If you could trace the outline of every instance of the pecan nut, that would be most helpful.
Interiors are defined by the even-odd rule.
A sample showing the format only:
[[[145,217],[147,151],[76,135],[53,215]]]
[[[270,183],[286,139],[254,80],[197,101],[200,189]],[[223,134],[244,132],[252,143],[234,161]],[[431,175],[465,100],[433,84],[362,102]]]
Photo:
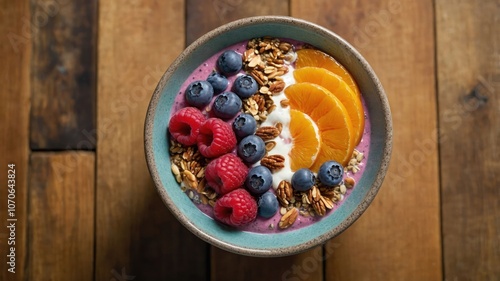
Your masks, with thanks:
[[[259,128],[258,128],[255,134],[256,135],[260,137],[265,141],[271,140],[277,137],[280,134],[279,129],[273,126],[264,126]]]
[[[293,189],[291,186],[290,182],[286,181],[287,180],[282,180],[279,184],[276,191],[278,200],[279,200],[282,205],[286,207],[288,205],[289,205],[291,200],[293,196]]]
[[[284,156],[280,155],[271,155],[269,156],[265,156],[265,157],[261,159],[261,165],[266,167],[270,170],[273,171],[278,170],[284,168],[285,164],[284,163],[285,159]]]

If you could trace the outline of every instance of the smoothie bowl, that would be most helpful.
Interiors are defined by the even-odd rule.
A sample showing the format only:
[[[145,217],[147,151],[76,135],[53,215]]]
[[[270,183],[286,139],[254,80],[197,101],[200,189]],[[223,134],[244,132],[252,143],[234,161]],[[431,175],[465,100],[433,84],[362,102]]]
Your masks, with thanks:
[[[286,17],[269,16],[243,19],[220,27],[208,33],[189,46],[174,62],[160,80],[151,100],[145,123],[145,148],[148,167],[158,191],[164,202],[181,223],[200,238],[218,247],[236,253],[255,256],[284,256],[307,250],[339,234],[348,227],[363,213],[374,198],[386,173],[392,145],[392,124],[389,106],[383,88],[369,65],[355,49],[337,35],[326,29],[302,20]]]

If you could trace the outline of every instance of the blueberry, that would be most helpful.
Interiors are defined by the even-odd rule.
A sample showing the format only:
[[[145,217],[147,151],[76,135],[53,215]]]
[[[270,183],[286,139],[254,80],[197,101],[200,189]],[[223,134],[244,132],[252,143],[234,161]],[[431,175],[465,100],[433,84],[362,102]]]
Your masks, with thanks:
[[[188,86],[185,92],[185,99],[188,104],[195,107],[202,108],[209,104],[213,96],[214,91],[212,85],[206,81],[194,81]]]
[[[255,133],[256,131],[256,126],[257,126],[255,118],[251,115],[250,114],[242,113],[236,117],[232,124],[233,130],[238,138],[242,138]]]
[[[314,185],[315,179],[314,175],[310,170],[305,168],[301,168],[294,173],[291,180],[292,187],[296,190],[301,191],[306,191],[310,189]]]
[[[233,90],[236,94],[242,98],[247,98],[251,96],[257,92],[258,90],[258,84],[254,78],[252,76],[248,75],[242,75],[237,77],[233,84]]]
[[[208,76],[207,80],[212,86],[214,90],[214,93],[217,94],[223,92],[228,87],[229,83],[228,79],[220,73],[214,71]]]
[[[337,162],[335,161],[328,161],[324,163],[323,163],[320,168],[318,173],[318,177],[321,182],[325,185],[329,186],[333,186],[337,185],[342,181],[343,177],[343,166]]]
[[[252,168],[249,171],[245,181],[245,187],[252,193],[258,195],[262,194],[269,190],[272,184],[272,175],[270,170],[264,166],[260,165]]]
[[[259,137],[255,135],[249,135],[241,140],[237,148],[237,154],[245,163],[250,164],[256,163],[258,161],[264,156],[265,152],[265,144],[263,140]]]
[[[226,75],[231,75],[235,74],[241,70],[242,66],[242,56],[236,52],[232,50],[227,50],[220,55],[217,61],[217,64],[219,71]]]
[[[234,117],[241,110],[242,106],[242,102],[240,98],[235,94],[231,92],[224,92],[216,97],[212,107],[215,115],[220,118],[224,119],[228,119]]]
[[[258,215],[264,218],[269,218],[275,215],[279,208],[279,204],[276,196],[271,192],[265,192],[267,193],[262,194],[258,200]]]

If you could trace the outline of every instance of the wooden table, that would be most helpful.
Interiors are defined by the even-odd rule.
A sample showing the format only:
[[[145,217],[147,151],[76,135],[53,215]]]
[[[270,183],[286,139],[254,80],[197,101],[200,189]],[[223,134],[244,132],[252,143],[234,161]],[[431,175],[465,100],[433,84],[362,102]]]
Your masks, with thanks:
[[[0,0],[1,9],[0,24],[0,97],[1,131],[0,135],[1,231],[1,280],[420,280],[500,280],[500,2],[493,0],[478,1],[442,0],[431,1],[387,0],[344,1],[338,0],[253,0],[165,0],[112,1],[80,0],[18,1]],[[267,259],[245,257],[224,252],[203,242],[181,226],[162,203],[153,185],[146,167],[143,149],[143,128],[146,109],[156,83],[172,61],[186,46],[208,30],[241,17],[267,14],[290,15],[323,25],[350,41],[372,65],[385,87],[392,109],[394,124],[394,150],[389,172],[377,197],[364,215],[349,229],[323,246],[295,256]],[[8,164],[15,164],[15,204],[14,221],[8,221]],[[7,272],[10,249],[9,241],[15,241],[15,274]],[[5,226],[15,222],[15,232]]]

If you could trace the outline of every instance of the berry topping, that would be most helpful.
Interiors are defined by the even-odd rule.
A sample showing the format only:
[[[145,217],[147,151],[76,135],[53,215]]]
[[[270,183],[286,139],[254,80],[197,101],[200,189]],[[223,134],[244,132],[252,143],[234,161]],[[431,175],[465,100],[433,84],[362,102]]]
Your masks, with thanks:
[[[258,161],[264,156],[265,152],[265,144],[263,140],[259,137],[255,135],[249,135],[241,140],[238,145],[237,152],[238,155],[245,163],[250,164],[256,163]]]
[[[265,218],[269,218],[275,215],[279,208],[279,204],[276,196],[271,192],[267,192],[260,196],[258,200],[258,215],[261,217]]]
[[[337,185],[342,181],[343,175],[343,166],[337,162],[335,161],[328,161],[324,163],[323,163],[320,168],[318,173],[318,177],[321,182],[325,185],[329,186],[333,186]]]
[[[234,131],[236,135],[240,139],[253,134],[256,132],[256,126],[257,126],[255,118],[251,115],[249,114],[243,113],[239,115],[238,115],[233,122],[232,126]]]
[[[314,185],[315,181],[315,177],[311,170],[304,168],[297,170],[293,175],[291,181],[292,186],[295,190],[302,191],[306,191],[310,189]]]
[[[228,153],[210,162],[206,168],[205,172],[205,176],[208,185],[212,187],[217,193],[222,195],[240,187],[243,186],[245,180],[248,172],[248,168],[241,160],[241,159],[234,154]]]
[[[214,93],[214,90],[211,84],[206,81],[193,81],[187,88],[185,92],[185,99],[188,104],[195,107],[202,108],[210,103]]]
[[[217,117],[225,119],[229,119],[235,116],[240,111],[242,106],[242,102],[240,98],[235,94],[231,92],[224,92],[216,97],[213,106],[213,112]]]
[[[231,75],[235,74],[241,70],[242,66],[242,56],[236,52],[232,50],[227,50],[220,55],[217,61],[217,64],[219,71],[226,75]]]
[[[238,77],[237,77],[233,85],[233,90],[239,97],[243,98],[247,98],[251,96],[257,92],[258,90],[258,84],[254,78],[252,76],[248,75],[242,75]]]
[[[257,214],[257,204],[254,198],[244,189],[236,189],[226,194],[216,201],[214,208],[214,217],[219,221],[231,226],[241,226],[249,223],[255,219]]]
[[[270,170],[264,166],[260,165],[254,167],[250,169],[246,178],[245,183],[246,188],[252,193],[257,195],[262,194],[270,189],[272,182],[272,175]]]
[[[208,76],[207,80],[212,86],[214,90],[214,93],[217,94],[223,92],[228,87],[229,83],[228,79],[220,73],[214,71]]]
[[[210,158],[214,158],[220,156],[229,152],[236,146],[236,138],[232,130],[230,125],[220,119],[216,118],[209,118],[203,123],[199,129],[199,133],[197,139],[198,148],[201,154],[205,157]]]
[[[184,145],[189,146],[196,144],[198,135],[199,133],[199,129],[204,122],[206,118],[197,108],[191,107],[185,107],[173,114],[170,120],[168,129],[173,138],[180,143]]]

